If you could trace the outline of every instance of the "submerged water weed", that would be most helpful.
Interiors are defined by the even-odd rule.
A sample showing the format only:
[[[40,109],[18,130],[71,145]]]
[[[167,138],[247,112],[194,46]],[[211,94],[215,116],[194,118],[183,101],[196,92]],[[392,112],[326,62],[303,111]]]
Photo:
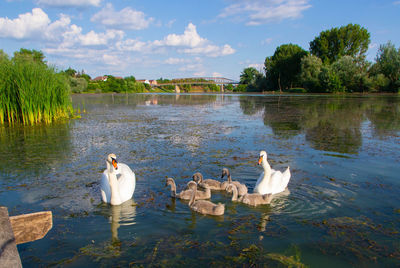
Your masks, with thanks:
[[[363,217],[352,218],[350,217],[339,217],[323,220],[320,222],[313,222],[312,225],[324,229],[327,235],[321,243],[318,243],[318,249],[327,254],[332,254],[339,255],[350,260],[355,263],[361,262],[365,263],[372,262],[379,263],[379,259],[394,258],[392,259],[400,260],[400,249],[398,244],[393,241],[399,241],[400,236],[397,230],[384,228],[382,225],[375,225],[369,218]],[[379,239],[380,242],[385,236],[387,241],[392,241],[392,244],[383,244],[374,239]]]

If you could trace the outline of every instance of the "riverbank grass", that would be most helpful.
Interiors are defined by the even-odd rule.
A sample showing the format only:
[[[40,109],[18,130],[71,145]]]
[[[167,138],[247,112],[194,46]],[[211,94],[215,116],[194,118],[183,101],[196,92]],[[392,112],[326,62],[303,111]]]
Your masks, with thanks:
[[[50,67],[45,64],[32,61],[24,61],[0,60],[0,124],[10,123],[11,124],[21,123],[25,125],[31,125],[42,122],[46,123],[50,123],[61,118],[67,118],[71,116],[73,112],[72,105],[69,93],[69,87],[65,75],[56,72],[54,68]]]

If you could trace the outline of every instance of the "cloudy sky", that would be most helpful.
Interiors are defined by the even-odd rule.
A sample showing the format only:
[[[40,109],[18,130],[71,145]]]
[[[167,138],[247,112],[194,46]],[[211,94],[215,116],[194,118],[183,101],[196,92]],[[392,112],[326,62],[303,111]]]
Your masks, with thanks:
[[[105,74],[120,76],[134,75],[138,79],[149,79],[208,76],[219,76],[238,80],[243,69],[250,66],[261,69],[266,56],[271,56],[279,44],[296,43],[308,51],[310,42],[322,31],[351,23],[363,25],[371,34],[371,43],[367,58],[373,62],[379,45],[391,40],[396,47],[400,47],[400,1],[396,0],[206,0],[157,0],[0,0],[0,48],[11,56],[21,48],[34,49],[43,51],[47,61],[60,69],[72,68],[78,70],[83,70],[92,77]]]

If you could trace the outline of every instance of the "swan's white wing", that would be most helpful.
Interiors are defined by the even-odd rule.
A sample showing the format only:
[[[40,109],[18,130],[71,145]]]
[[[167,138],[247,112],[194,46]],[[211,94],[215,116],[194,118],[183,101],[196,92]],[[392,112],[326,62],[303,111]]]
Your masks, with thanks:
[[[111,191],[108,178],[107,171],[106,169],[102,174],[101,177],[100,185],[102,201],[108,203],[110,203],[111,199]]]
[[[128,200],[131,199],[135,189],[136,181],[134,172],[127,165],[122,163],[118,163],[117,176],[118,178],[119,190],[122,203]]]
[[[275,171],[271,176],[270,182],[271,192],[273,194],[279,193],[285,189],[286,185],[284,187],[283,183],[282,178],[283,180],[283,176],[282,172],[278,171]]]
[[[289,166],[283,173],[282,184],[284,187],[285,188],[286,188],[288,184],[291,177],[291,174]]]

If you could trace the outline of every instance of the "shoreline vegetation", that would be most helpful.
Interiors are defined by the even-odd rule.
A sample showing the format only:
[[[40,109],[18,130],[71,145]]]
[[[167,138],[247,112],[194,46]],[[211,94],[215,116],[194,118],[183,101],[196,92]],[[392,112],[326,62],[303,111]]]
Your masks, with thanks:
[[[24,125],[33,125],[39,123],[50,123],[57,120],[70,117],[73,113],[72,103],[70,97],[69,87],[65,76],[56,72],[55,68],[47,65],[43,60],[44,58],[41,52],[22,49],[14,53],[14,57],[10,59],[0,51],[0,124],[8,123],[13,124],[21,123]]]
[[[266,94],[287,93],[316,93],[333,94],[360,93],[400,93],[400,48],[396,48],[390,41],[380,46],[374,63],[366,61],[366,55],[370,42],[370,33],[364,28],[357,24],[349,24],[338,28],[334,28],[321,32],[310,44],[309,52],[294,44],[284,44],[277,47],[274,54],[265,58],[263,70],[258,70],[253,67],[245,68],[240,75],[240,82],[236,87],[231,84],[224,85],[225,92],[240,93],[262,93]],[[49,123],[62,118],[71,118],[74,114],[70,94],[81,93],[175,93],[174,83],[183,83],[187,81],[180,79],[171,80],[161,78],[157,80],[158,87],[152,88],[148,82],[137,81],[133,75],[124,78],[106,75],[99,79],[93,79],[83,71],[79,72],[71,68],[60,72],[54,66],[48,66],[43,53],[39,51],[22,48],[11,58],[0,48],[0,125],[21,123],[25,125],[31,125],[39,123]],[[187,79],[188,84],[179,84],[180,92],[185,93],[199,93],[220,92],[220,87],[215,84],[203,84],[207,80],[197,79]]]

